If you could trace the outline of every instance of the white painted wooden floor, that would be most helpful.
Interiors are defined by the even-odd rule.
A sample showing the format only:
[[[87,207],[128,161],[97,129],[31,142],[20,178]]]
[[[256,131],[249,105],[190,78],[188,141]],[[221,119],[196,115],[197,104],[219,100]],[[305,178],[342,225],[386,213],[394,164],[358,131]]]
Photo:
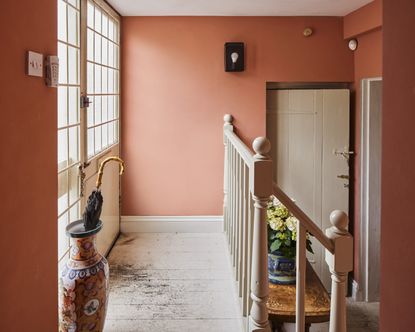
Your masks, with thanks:
[[[188,332],[241,332],[243,323],[238,304],[226,242],[223,234],[215,233],[135,233],[121,235],[109,256],[110,270],[110,294],[107,318],[104,332]],[[347,304],[348,310],[348,332],[378,332],[378,320],[379,304],[354,302],[349,300]],[[312,324],[311,332],[328,332],[328,324]],[[285,332],[296,331],[293,324],[286,324]]]
[[[136,233],[121,235],[109,256],[110,270],[110,293],[105,332],[184,332],[188,331],[209,332],[241,332],[243,323],[238,304],[226,242],[223,234],[213,233]]]

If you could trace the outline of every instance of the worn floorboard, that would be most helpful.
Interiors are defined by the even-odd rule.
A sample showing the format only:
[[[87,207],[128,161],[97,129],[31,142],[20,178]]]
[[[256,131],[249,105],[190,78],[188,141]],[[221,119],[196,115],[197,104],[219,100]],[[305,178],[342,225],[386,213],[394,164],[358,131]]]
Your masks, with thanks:
[[[243,321],[240,313],[233,274],[224,235],[211,233],[205,234],[179,233],[138,233],[121,235],[109,256],[110,270],[110,293],[105,332],[241,332]],[[347,307],[348,313],[348,332],[378,332],[379,303],[359,303],[348,301]],[[328,324],[313,324],[311,332],[328,332]],[[295,331],[293,324],[286,324],[285,332]]]
[[[213,331],[242,332],[242,320],[239,308],[224,234],[160,233],[122,234],[109,256],[110,270],[110,295],[105,332],[162,332],[194,331],[203,332]]]

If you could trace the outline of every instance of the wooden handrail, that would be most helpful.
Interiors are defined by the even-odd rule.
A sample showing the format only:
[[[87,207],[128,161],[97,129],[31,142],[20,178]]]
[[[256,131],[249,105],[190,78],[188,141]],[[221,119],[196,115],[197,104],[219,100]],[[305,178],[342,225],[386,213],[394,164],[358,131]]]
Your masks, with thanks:
[[[247,165],[251,168],[254,158],[253,159],[254,154],[242,141],[233,131],[229,130],[225,130],[224,133],[225,135],[231,142],[243,159]]]
[[[295,202],[282,191],[274,181],[273,186],[273,191],[274,195],[299,221],[306,229],[310,233],[328,250],[334,255],[334,245],[333,241],[326,236],[323,232],[295,203]]]

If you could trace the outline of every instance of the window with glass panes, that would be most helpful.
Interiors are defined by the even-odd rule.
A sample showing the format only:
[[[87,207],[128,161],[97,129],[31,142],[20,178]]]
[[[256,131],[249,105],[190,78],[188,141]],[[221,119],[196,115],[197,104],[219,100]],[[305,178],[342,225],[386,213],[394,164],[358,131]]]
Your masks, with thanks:
[[[80,0],[58,0],[58,45],[59,67],[58,108],[57,138],[58,140],[58,181],[58,259],[60,260],[68,253],[69,247],[69,240],[65,233],[65,228],[69,222],[79,219],[80,199],[78,168],[80,164],[80,111],[79,107],[80,89]]]
[[[70,247],[70,242],[64,231],[68,223],[79,219],[83,202],[80,190],[80,184],[79,167],[88,165],[88,161],[113,146],[119,142],[119,52],[119,19],[102,0],[57,0],[58,8],[58,55],[59,59],[58,118],[57,129],[58,151],[58,258],[61,263],[67,257]],[[80,108],[80,95],[87,95],[92,102],[88,108]],[[87,22],[85,29],[81,22]]]
[[[87,18],[87,93],[89,98],[92,103],[87,112],[87,150],[88,158],[98,154],[105,149],[118,142],[119,130],[119,29],[119,23],[93,1],[88,1]]]

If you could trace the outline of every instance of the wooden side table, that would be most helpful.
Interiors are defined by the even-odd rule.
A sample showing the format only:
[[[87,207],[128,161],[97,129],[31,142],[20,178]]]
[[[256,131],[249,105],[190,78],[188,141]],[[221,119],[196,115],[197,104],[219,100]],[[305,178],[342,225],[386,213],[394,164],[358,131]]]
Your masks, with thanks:
[[[308,261],[307,260],[306,275],[305,306],[305,314],[306,332],[308,332],[312,323],[321,323],[329,321],[330,315],[330,298],[328,293]],[[296,285],[276,285],[269,282],[269,297],[267,305],[269,312],[269,318],[272,323],[273,331],[281,332],[284,323],[295,323],[296,291]]]

